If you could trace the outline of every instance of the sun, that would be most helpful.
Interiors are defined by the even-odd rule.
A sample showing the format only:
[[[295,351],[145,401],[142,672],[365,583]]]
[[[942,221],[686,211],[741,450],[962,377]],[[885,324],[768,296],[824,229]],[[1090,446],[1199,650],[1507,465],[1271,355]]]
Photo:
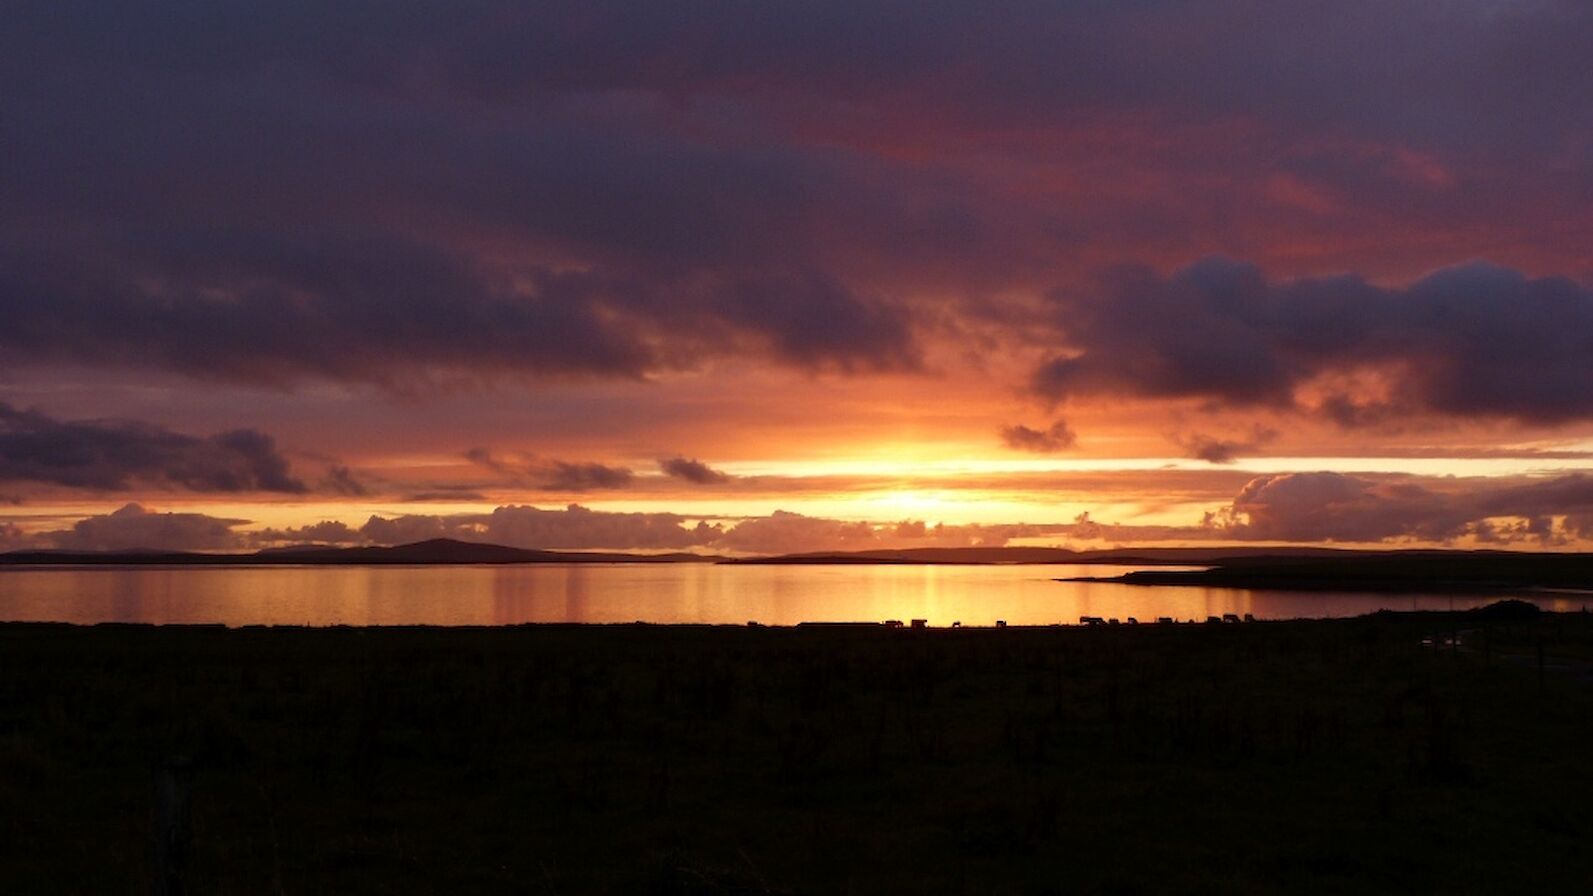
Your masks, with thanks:
[[[917,520],[932,524],[942,521],[947,511],[962,502],[953,500],[939,493],[917,490],[892,490],[869,495],[860,502],[871,508],[871,515],[880,520]]]

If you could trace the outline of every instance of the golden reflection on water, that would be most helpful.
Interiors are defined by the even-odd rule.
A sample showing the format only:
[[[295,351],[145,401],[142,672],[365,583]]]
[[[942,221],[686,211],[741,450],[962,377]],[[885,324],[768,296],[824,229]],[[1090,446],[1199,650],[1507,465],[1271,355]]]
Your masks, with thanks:
[[[1354,616],[1380,609],[1466,609],[1499,598],[1264,591],[1175,587],[1135,587],[1109,583],[1057,582],[1058,578],[1119,575],[1128,567],[1078,566],[801,566],[682,564],[581,564],[567,565],[376,567],[159,567],[0,569],[0,619],[12,621],[262,624],[267,625],[504,625],[534,622],[624,622],[792,625],[804,621],[865,621],[927,619],[930,625],[993,625],[998,618],[1014,625],[1074,624],[1082,617],[1198,620],[1229,613],[1266,618]],[[1575,611],[1593,601],[1593,596],[1539,595],[1530,598],[1552,610]]]

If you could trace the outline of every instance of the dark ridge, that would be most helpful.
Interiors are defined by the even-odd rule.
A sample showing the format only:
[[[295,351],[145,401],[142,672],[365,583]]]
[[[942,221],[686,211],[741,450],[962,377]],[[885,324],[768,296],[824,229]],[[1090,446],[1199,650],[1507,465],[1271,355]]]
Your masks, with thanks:
[[[472,564],[662,562],[709,562],[719,558],[686,553],[653,554],[535,550],[449,539],[434,539],[404,545],[348,547],[302,546],[232,554],[135,550],[100,552],[66,551],[20,551],[0,554],[0,565],[367,565],[402,564],[429,565]]]

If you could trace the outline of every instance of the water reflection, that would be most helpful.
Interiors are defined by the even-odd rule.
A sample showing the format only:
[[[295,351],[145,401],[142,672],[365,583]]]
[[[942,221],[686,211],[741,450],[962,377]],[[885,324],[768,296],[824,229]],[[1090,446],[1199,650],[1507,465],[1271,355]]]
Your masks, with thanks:
[[[1498,598],[1271,591],[1178,587],[1138,588],[1107,583],[1063,583],[1056,578],[1117,575],[1128,568],[1061,566],[724,566],[701,564],[576,565],[411,567],[122,568],[0,569],[0,619],[29,621],[334,625],[504,625],[531,622],[760,623],[786,626],[804,621],[868,621],[925,618],[933,625],[991,625],[999,618],[1017,626],[1077,622],[1080,616],[1196,619],[1231,613],[1266,618],[1354,616],[1380,609],[1466,609]],[[1550,610],[1577,611],[1593,602],[1593,595],[1521,595]]]

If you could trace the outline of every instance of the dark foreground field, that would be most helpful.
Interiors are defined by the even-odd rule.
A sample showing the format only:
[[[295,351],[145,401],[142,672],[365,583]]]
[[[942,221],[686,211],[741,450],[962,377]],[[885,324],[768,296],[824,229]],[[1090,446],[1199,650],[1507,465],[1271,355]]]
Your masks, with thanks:
[[[545,893],[1585,892],[1592,878],[1593,716],[1585,664],[1593,654],[1593,619],[1580,615],[1509,621],[1424,614],[1335,622],[1017,630],[792,630],[659,627],[335,630],[0,626],[0,893],[143,892],[183,883],[189,893],[512,892]],[[1462,650],[1421,648],[1422,637],[1454,628],[1471,629]]]

